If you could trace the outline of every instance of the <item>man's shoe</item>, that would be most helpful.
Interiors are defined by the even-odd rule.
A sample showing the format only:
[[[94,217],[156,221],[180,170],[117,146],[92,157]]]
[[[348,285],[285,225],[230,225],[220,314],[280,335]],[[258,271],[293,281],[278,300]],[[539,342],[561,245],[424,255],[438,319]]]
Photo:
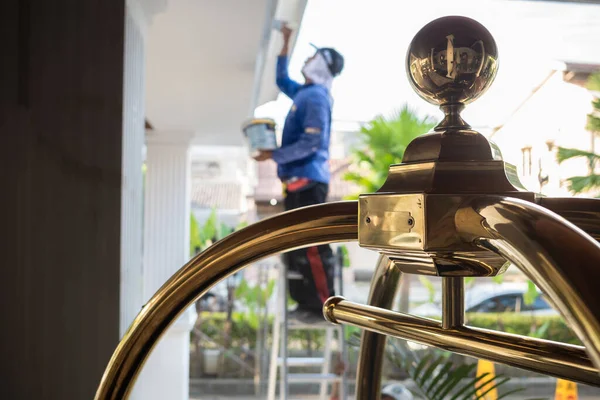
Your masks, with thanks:
[[[294,310],[288,312],[288,320],[296,322],[302,324],[316,324],[327,323],[320,309],[311,309],[298,307]]]

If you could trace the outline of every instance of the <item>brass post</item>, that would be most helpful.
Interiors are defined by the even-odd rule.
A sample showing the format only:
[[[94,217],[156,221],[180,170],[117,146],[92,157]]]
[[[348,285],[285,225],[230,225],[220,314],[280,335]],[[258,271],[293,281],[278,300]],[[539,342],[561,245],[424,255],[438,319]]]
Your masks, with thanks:
[[[443,329],[448,329],[462,327],[464,324],[464,280],[462,277],[442,277],[442,325]]]
[[[357,377],[361,378],[357,380],[356,393],[356,400],[380,399],[382,367],[385,356],[385,349],[387,336],[368,331],[363,331],[361,338],[361,343],[357,371]],[[395,267],[388,257],[382,255],[379,257],[373,278],[372,278],[368,302],[372,305],[388,308],[392,307],[402,273],[399,268]]]

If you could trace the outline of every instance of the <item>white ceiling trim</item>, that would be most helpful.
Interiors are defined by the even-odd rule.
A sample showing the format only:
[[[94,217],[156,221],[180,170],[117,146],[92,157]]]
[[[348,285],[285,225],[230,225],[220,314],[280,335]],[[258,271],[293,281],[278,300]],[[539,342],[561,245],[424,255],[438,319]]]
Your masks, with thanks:
[[[256,106],[275,99],[278,93],[275,83],[275,64],[280,45],[280,35],[272,31],[273,19],[284,19],[299,26],[308,0],[127,0],[145,6],[145,13],[153,18],[146,35],[146,110],[147,118],[157,131],[195,131],[194,143],[204,145],[242,145],[243,139],[240,127],[245,120],[253,115]]]

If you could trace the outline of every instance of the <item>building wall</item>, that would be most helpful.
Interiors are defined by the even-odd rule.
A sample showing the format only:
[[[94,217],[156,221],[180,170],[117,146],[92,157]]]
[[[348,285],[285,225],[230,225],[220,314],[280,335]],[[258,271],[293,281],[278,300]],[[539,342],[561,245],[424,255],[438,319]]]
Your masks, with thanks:
[[[253,191],[254,181],[254,163],[249,156],[247,148],[240,146],[194,146],[191,151],[192,175],[192,210],[199,223],[203,224],[208,218],[212,212],[213,206],[216,210],[219,221],[231,227],[235,227],[242,222],[253,222],[255,218],[254,203],[250,198]],[[207,192],[200,205],[196,200],[195,192],[199,190]],[[230,192],[234,198],[223,198],[224,192]],[[238,190],[224,190],[226,186],[235,186]]]
[[[569,160],[560,165],[556,160],[557,146],[587,150],[591,150],[591,134],[585,128],[587,115],[591,110],[592,96],[585,88],[565,82],[560,72],[556,72],[550,78],[512,117],[492,138],[501,150],[505,161],[515,165],[524,185],[530,190],[552,196],[571,196],[563,180],[569,177],[589,174],[587,163],[584,159]],[[541,187],[539,182],[540,168],[542,176],[548,176],[548,182]]]
[[[125,10],[124,1],[6,0],[0,4],[0,43],[3,50],[0,74],[0,182],[2,189],[0,204],[1,253],[0,306],[1,334],[0,399],[46,400],[92,399],[104,369],[119,339],[119,292],[121,249],[123,73]]]

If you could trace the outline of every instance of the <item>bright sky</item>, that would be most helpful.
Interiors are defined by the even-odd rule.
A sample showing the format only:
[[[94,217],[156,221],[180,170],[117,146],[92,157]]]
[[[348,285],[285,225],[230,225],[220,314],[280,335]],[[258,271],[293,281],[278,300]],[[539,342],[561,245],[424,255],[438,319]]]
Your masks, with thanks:
[[[500,69],[495,82],[485,95],[467,108],[463,115],[468,123],[476,127],[494,126],[502,122],[548,73],[557,60],[600,64],[600,5],[550,2],[507,0],[421,0],[417,2],[394,0],[309,0],[290,67],[290,77],[302,81],[300,70],[305,59],[315,51],[307,44],[311,42],[320,46],[335,47],[345,56],[345,70],[333,85],[334,109],[334,120],[367,121],[379,114],[387,114],[407,103],[421,113],[427,113],[439,118],[440,112],[417,96],[409,86],[405,73],[405,57],[408,45],[417,31],[431,20],[448,15],[462,15],[476,19],[490,30],[498,45],[500,57]],[[257,115],[274,118],[281,124],[292,102],[281,94],[277,100],[257,109]]]

